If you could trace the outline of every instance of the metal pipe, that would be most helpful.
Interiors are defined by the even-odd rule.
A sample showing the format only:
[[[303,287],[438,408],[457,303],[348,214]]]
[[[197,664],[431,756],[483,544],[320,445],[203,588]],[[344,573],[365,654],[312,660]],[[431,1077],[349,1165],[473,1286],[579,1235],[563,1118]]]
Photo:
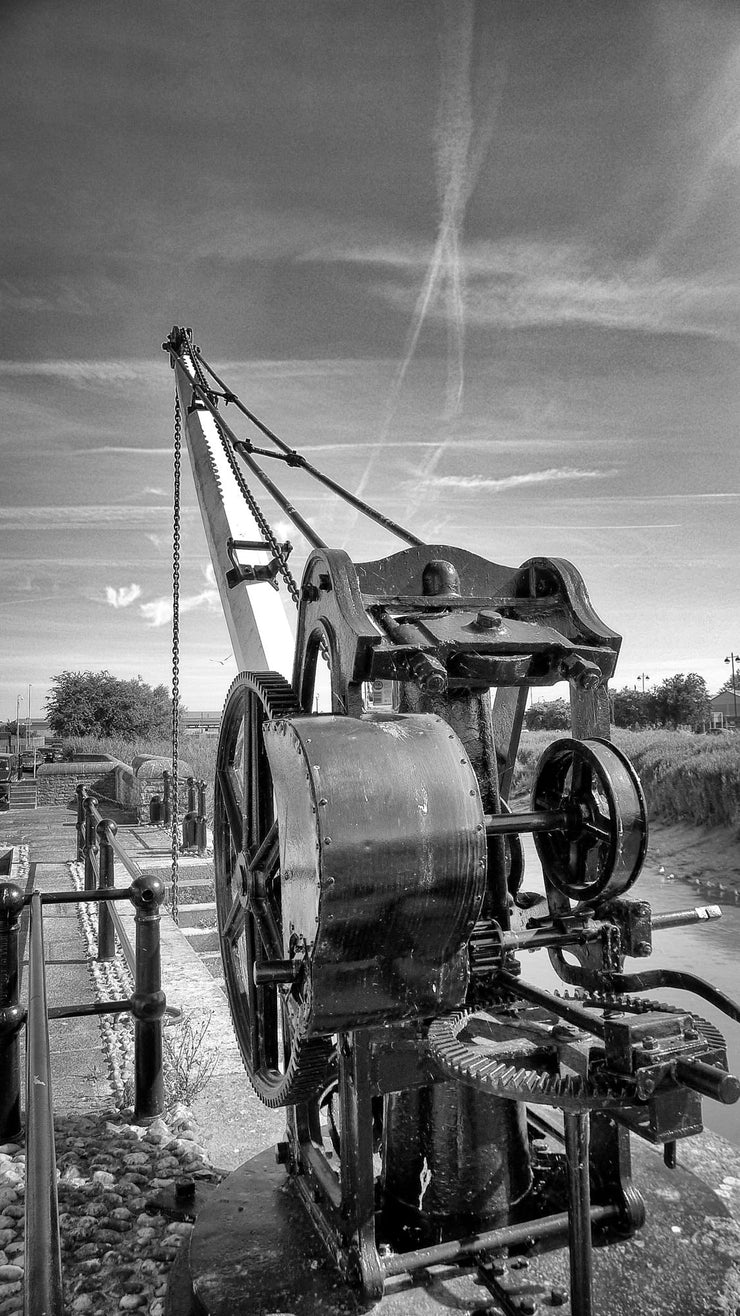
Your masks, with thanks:
[[[20,1036],[24,1014],[19,1003],[19,947],[20,917],[24,902],[22,890],[13,883],[0,883],[0,1142],[12,1141],[21,1130]]]
[[[534,1004],[542,1006],[566,1021],[585,1031],[601,1038],[605,1037],[605,1021],[574,1002],[565,1000],[515,977],[503,970],[499,975],[499,985],[503,985],[513,993]],[[620,975],[610,975],[610,977],[617,977]]]
[[[161,1114],[164,1108],[164,1095],[162,1053],[162,1020],[166,1007],[166,999],[161,987],[160,908],[164,898],[164,886],[158,878],[142,874],[130,887],[130,897],[135,908],[136,942],[135,990],[130,1003],[135,1022],[134,1082],[135,1086],[134,1121],[143,1122]]]
[[[593,1268],[591,1224],[589,1148],[590,1140],[590,1117],[588,1112],[565,1111],[564,1125],[569,1208],[569,1248],[572,1316],[593,1316]]]
[[[740,1003],[736,1002],[703,980],[688,972],[666,969],[655,969],[633,974],[624,974],[613,972],[605,972],[602,977],[609,990],[632,992],[650,990],[658,988],[674,988],[692,992],[713,1005],[736,1022],[740,1022]]]
[[[163,822],[165,827],[169,826],[172,820],[172,808],[171,791],[170,774],[168,770],[164,768],[163,773]]]
[[[562,1212],[548,1217],[488,1231],[406,1253],[399,1253],[380,1259],[386,1278],[396,1275],[410,1273],[436,1265],[453,1263],[475,1254],[501,1247],[511,1247],[547,1239],[553,1239],[567,1234],[569,1223],[568,1213]],[[593,1224],[603,1223],[619,1219],[619,1210],[615,1205],[591,1207],[590,1217]]]
[[[513,814],[484,814],[484,822],[487,835],[504,835],[514,833],[532,833],[564,830],[571,826],[574,820],[572,812],[565,810],[543,811]]]
[[[101,819],[96,829],[99,840],[99,881],[100,889],[108,891],[115,886],[114,863],[114,852],[110,835],[115,835],[117,831],[116,823],[108,819]],[[101,900],[99,905],[98,920],[98,961],[111,961],[115,959],[115,936],[111,913],[107,900]]]
[[[651,915],[651,921],[652,931],[663,930],[681,926],[686,926],[698,922],[714,920],[722,917],[722,909],[718,906],[705,906],[681,911],[673,911]]]
[[[63,1316],[63,1299],[53,1116],[53,1100],[49,1048],[41,893],[35,891],[31,897],[28,974],[26,1125],[27,1165],[25,1215],[25,1252],[26,1310],[30,1313],[42,1313],[46,1316]]]
[[[131,1002],[129,998],[118,1001],[106,1001],[64,1006],[48,1006],[48,1019],[70,1018],[86,1016],[94,1016],[115,1013],[122,1013],[131,1010]]]
[[[92,889],[99,885],[98,878],[97,849],[95,828],[99,817],[97,813],[98,799],[91,795],[86,795],[84,801],[84,883],[85,889]]]

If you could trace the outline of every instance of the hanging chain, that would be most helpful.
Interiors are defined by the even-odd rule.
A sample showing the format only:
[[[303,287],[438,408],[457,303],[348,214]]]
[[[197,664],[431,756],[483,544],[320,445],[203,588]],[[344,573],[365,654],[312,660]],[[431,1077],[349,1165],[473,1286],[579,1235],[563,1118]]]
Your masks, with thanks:
[[[180,582],[180,492],[181,470],[181,414],[178,394],[175,390],[174,413],[173,509],[172,636],[172,766],[171,789],[171,846],[172,858],[171,881],[171,912],[175,923],[179,923],[179,877],[178,864],[179,842],[179,793],[178,770],[180,701],[179,694],[179,604]]]

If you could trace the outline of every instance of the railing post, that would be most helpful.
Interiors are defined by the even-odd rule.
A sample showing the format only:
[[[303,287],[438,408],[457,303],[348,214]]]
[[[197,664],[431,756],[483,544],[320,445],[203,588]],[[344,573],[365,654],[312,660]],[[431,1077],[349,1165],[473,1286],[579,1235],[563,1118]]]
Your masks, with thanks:
[[[77,821],[76,825],[77,847],[77,860],[82,861],[84,857],[84,808],[85,788],[83,783],[78,783],[76,788],[77,804]]]
[[[20,1036],[23,1020],[23,1012],[19,1003],[19,984],[18,961],[20,918],[24,899],[22,891],[14,883],[0,883],[0,1142],[11,1142],[21,1131],[21,1097]]]
[[[26,1044],[26,1144],[28,1155],[25,1212],[25,1244],[26,1312],[59,1316],[64,1310],[54,1131],[52,1082],[50,1060],[41,894],[35,890],[31,896],[28,965],[28,1018]]]
[[[94,811],[97,807],[98,801],[94,796],[86,796],[84,802],[84,887],[86,891],[95,889],[97,882],[97,875],[94,860],[97,850],[96,826]]]
[[[165,828],[171,824],[172,816],[171,783],[171,778],[170,773],[167,769],[163,769],[163,821]]]
[[[193,813],[195,812],[195,779],[190,775],[186,780],[187,788],[187,811]]]
[[[206,803],[206,782],[201,779],[198,783],[198,796],[196,834],[196,843],[199,855],[203,856],[206,852],[207,844]]]
[[[164,886],[158,878],[143,874],[131,884],[129,895],[135,907],[136,949],[135,990],[131,1000],[131,1009],[135,1022],[134,1080],[135,1088],[134,1122],[142,1122],[160,1115],[164,1108],[162,1021],[166,1006],[166,999],[161,987],[160,908],[164,898]]]
[[[116,823],[109,819],[101,819],[96,828],[99,844],[99,888],[113,888],[115,884],[114,862],[115,858],[111,837],[116,835],[117,829]],[[113,921],[108,901],[100,900],[98,907],[98,961],[112,961],[115,957],[115,937]]]

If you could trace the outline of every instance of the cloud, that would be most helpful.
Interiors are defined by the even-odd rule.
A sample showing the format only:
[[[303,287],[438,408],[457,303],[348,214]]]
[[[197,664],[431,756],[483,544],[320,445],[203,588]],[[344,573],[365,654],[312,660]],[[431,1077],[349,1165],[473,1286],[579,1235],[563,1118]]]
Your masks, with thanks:
[[[499,478],[478,475],[468,476],[449,475],[445,476],[431,475],[423,482],[426,488],[451,488],[469,490],[499,491],[523,485],[603,478],[615,475],[615,470],[582,470],[571,468],[552,468]]]
[[[202,570],[207,585],[202,591],[191,595],[181,595],[179,601],[179,615],[185,614],[202,607],[214,612],[220,612],[220,599],[213,566],[209,564]],[[156,628],[166,625],[172,621],[173,615],[172,597],[161,596],[139,605],[140,613],[148,625]]]
[[[740,313],[740,280],[736,277],[687,276],[674,273],[654,257],[617,262],[588,244],[575,242],[549,243],[528,239],[473,243],[466,253],[467,286],[465,294],[466,321],[470,326],[517,329],[565,325],[571,323],[590,324],[596,327],[665,333],[691,333],[737,339]],[[388,279],[376,285],[376,294],[405,310],[411,295],[407,279]],[[429,318],[444,320],[444,307],[435,303],[428,308]]]
[[[141,596],[142,590],[138,584],[133,583],[130,585],[117,588],[110,586],[106,586],[106,600],[114,609],[127,608]]]
[[[165,516],[171,516],[171,510],[165,506],[143,506],[95,504],[91,506],[38,506],[0,507],[0,524],[8,529],[28,530],[32,526],[35,533],[46,530],[57,533],[61,530],[87,529],[98,528],[102,529],[133,530],[146,527]],[[183,508],[183,513],[195,509]]]

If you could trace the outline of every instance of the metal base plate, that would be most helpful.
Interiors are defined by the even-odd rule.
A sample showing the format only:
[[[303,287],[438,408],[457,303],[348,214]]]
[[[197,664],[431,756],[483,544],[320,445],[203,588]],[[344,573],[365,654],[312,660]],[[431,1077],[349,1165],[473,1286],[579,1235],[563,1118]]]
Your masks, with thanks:
[[[271,1149],[237,1169],[216,1189],[196,1220],[190,1243],[189,1262],[194,1312],[215,1316],[349,1316],[367,1309],[334,1269]],[[724,1184],[736,1182],[740,1161],[735,1150],[715,1141],[702,1165],[717,1165],[719,1194],[703,1177],[680,1167],[668,1172],[655,1150],[633,1140],[634,1180],[646,1199],[647,1224],[633,1239],[594,1251],[594,1309],[598,1316],[672,1316],[678,1310],[685,1316],[735,1309],[740,1299],[740,1244],[740,1225]],[[447,1316],[452,1311],[467,1313],[504,1311],[473,1270],[447,1266],[420,1273],[414,1281],[399,1276],[372,1311],[379,1316]],[[561,1316],[570,1316],[568,1250],[562,1249],[508,1264],[500,1279],[514,1309],[545,1315],[557,1308]],[[717,1146],[727,1149],[727,1157],[716,1155]]]

